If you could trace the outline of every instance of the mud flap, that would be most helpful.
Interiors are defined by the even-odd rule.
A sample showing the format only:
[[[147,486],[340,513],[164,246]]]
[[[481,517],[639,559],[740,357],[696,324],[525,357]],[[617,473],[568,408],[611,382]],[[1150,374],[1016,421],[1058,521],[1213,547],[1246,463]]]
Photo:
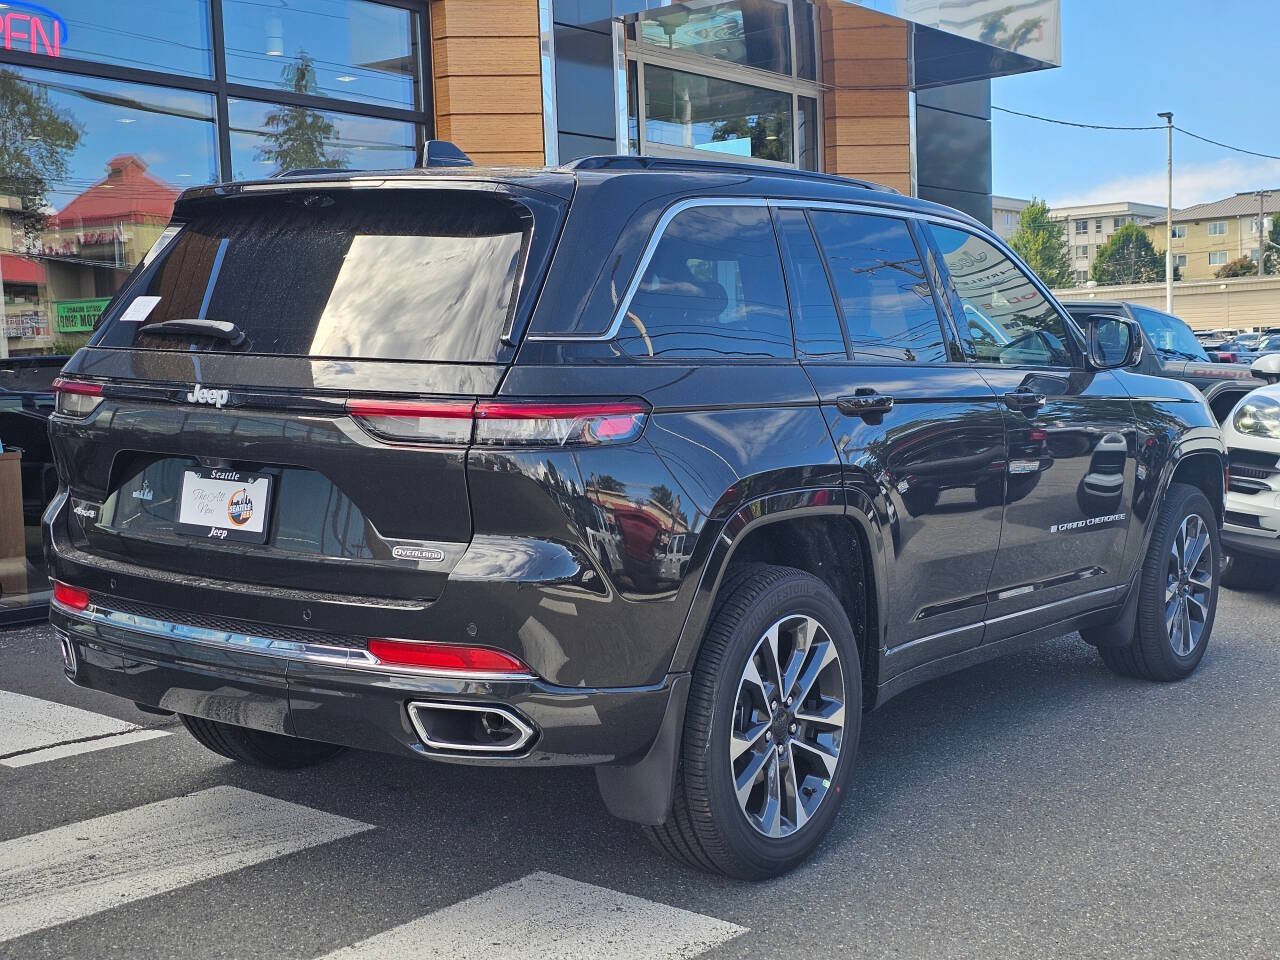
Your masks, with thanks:
[[[666,822],[671,808],[673,788],[682,739],[684,719],[691,678],[687,673],[678,677],[672,682],[670,698],[657,736],[644,757],[636,763],[627,765],[603,765],[595,768],[598,786],[607,809],[615,817],[645,825],[656,826]]]

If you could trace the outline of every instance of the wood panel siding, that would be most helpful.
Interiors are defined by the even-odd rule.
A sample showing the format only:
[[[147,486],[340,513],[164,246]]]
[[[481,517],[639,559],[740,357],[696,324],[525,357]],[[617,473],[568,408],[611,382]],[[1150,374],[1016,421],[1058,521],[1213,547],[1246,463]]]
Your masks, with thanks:
[[[824,167],[828,172],[873,180],[908,194],[911,187],[911,144],[909,82],[909,23],[839,0],[819,0],[818,11],[824,87]]]
[[[431,0],[430,8],[436,137],[454,142],[478,164],[542,165],[544,161],[541,74],[537,4],[527,0]]]

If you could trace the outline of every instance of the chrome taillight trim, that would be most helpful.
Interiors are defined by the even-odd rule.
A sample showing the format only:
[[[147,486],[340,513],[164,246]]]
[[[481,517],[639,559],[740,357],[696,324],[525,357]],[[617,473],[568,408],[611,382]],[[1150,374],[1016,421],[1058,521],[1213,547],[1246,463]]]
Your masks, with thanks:
[[[52,601],[50,606],[64,616],[100,627],[114,628],[150,636],[238,652],[341,668],[388,674],[409,674],[449,679],[486,681],[501,680],[528,681],[538,679],[534,674],[449,671],[385,663],[366,650],[319,643],[308,643],[219,630],[174,622],[111,609],[95,602],[83,611]]]

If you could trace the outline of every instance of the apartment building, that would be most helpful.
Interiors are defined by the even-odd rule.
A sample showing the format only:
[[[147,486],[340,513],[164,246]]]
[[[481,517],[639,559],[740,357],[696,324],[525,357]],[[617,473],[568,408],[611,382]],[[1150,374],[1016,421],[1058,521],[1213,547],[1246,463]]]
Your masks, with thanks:
[[[1146,224],[1155,217],[1165,215],[1165,207],[1124,201],[1062,207],[1054,207],[1051,212],[1054,218],[1062,222],[1064,233],[1071,247],[1072,265],[1076,282],[1081,285],[1090,279],[1090,270],[1100,247],[1108,241],[1113,233],[1128,223]],[[1162,241],[1157,247],[1163,249],[1164,245]]]
[[[1021,213],[1030,203],[1029,200],[1000,196],[992,196],[992,229],[1004,240],[1009,240],[1017,230]]]
[[[1258,192],[1238,193],[1230,197],[1174,211],[1172,249],[1175,261],[1184,280],[1201,280],[1213,278],[1218,270],[1232,260],[1247,256],[1256,262],[1261,244],[1276,214],[1280,213],[1280,188],[1261,194],[1262,226],[1259,230],[1260,196]],[[1164,249],[1167,231],[1165,217],[1162,212],[1144,226],[1158,249]]]

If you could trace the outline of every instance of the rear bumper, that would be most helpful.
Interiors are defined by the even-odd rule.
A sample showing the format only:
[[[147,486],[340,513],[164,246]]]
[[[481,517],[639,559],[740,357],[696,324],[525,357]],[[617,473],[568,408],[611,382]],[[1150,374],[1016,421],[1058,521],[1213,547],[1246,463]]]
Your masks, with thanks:
[[[543,765],[568,764],[629,764],[649,753],[671,705],[675,675],[654,686],[598,689],[555,686],[533,676],[510,679],[443,676],[362,662],[358,651],[301,648],[305,645],[199,628],[113,611],[106,597],[83,612],[52,604],[50,618],[55,631],[72,648],[67,673],[73,682],[152,707],[257,729],[370,750],[463,763]],[[532,734],[517,752],[496,754],[434,749],[424,744],[408,710],[414,704],[497,705],[528,724]]]

